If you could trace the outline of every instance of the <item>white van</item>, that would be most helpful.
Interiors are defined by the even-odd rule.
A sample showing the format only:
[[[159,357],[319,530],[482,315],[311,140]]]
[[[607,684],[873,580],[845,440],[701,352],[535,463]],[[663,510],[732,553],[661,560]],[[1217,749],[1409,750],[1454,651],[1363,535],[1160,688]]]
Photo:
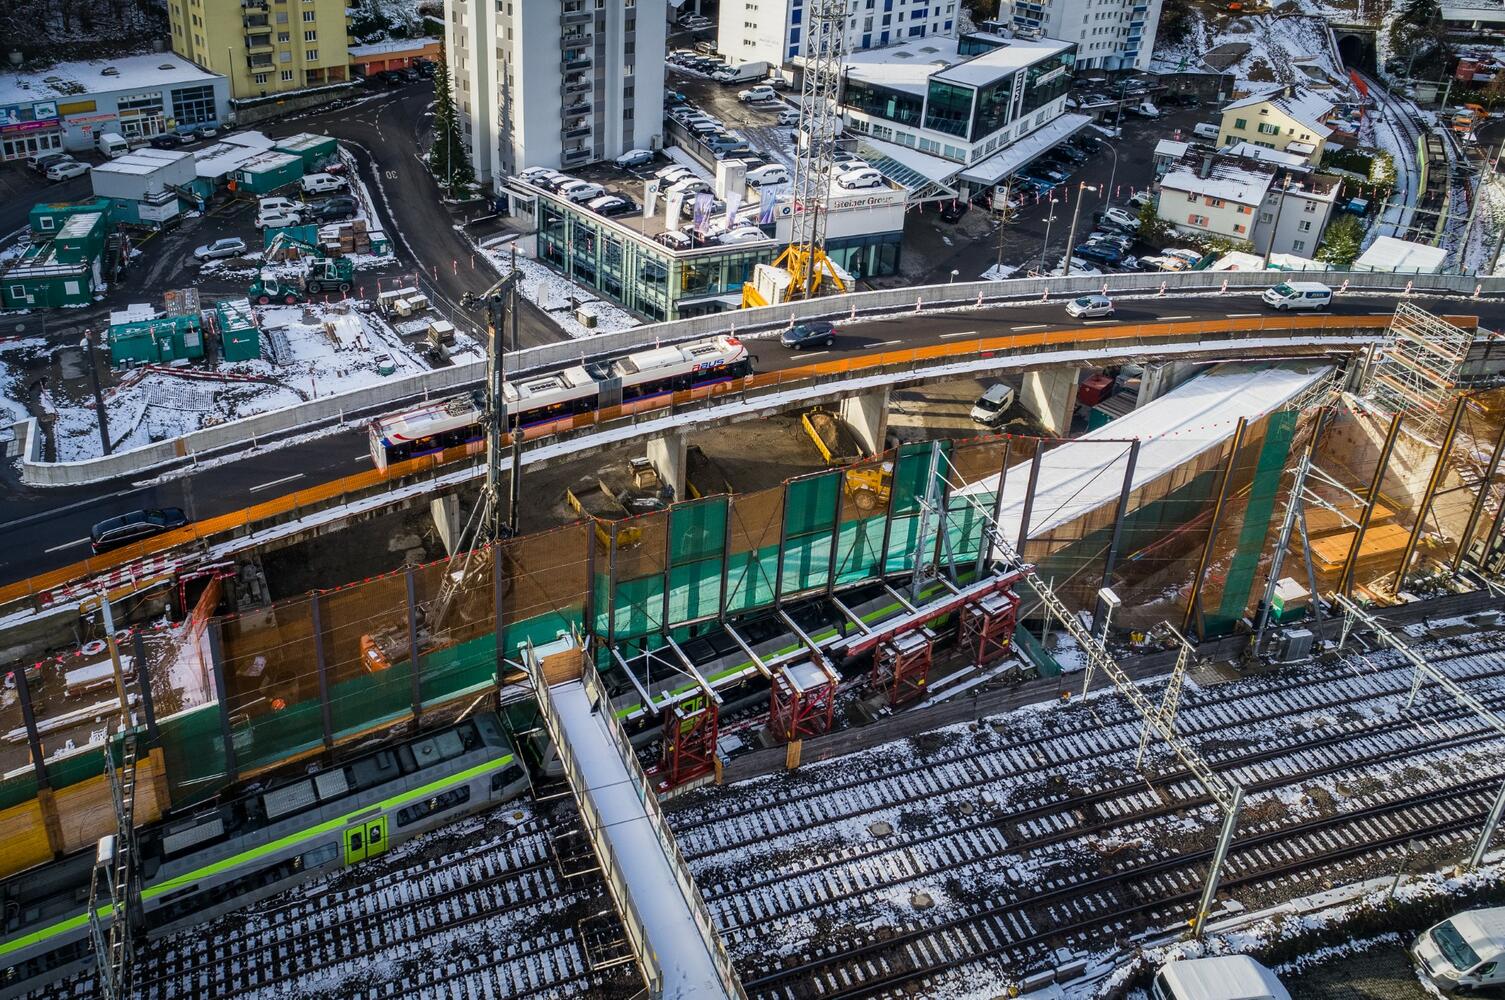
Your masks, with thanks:
[[[1332,302],[1332,288],[1318,282],[1306,282],[1296,281],[1280,283],[1264,291],[1262,299],[1265,304],[1279,311],[1298,309],[1316,310],[1324,308]]]
[[[1002,422],[1015,399],[1015,391],[1009,386],[1002,383],[994,383],[973,404],[970,413],[971,420],[986,426],[996,426]]]
[[[1211,140],[1217,140],[1220,134],[1219,126],[1211,123],[1196,123],[1192,129],[1193,134],[1199,137]]]
[[[1463,912],[1437,924],[1420,935],[1411,948],[1412,957],[1431,981],[1445,993],[1461,989],[1469,990],[1505,984],[1505,906]]]
[[[281,196],[268,196],[258,199],[258,215],[269,215],[275,212],[301,212],[303,204]]]
[[[126,140],[117,133],[109,132],[102,132],[96,138],[96,149],[108,158],[113,159],[124,155],[129,152],[129,146]]]
[[[765,240],[768,238],[761,228],[754,226],[739,226],[728,231],[718,237],[717,242],[724,245],[754,242]]]
[[[301,180],[301,187],[304,192],[310,194],[328,193],[344,189],[347,185],[346,179],[327,173],[315,173],[304,176]]]
[[[1172,961],[1163,966],[1153,981],[1151,994],[1154,1000],[1291,1000],[1290,994],[1269,969],[1248,956],[1222,956],[1218,957]]]

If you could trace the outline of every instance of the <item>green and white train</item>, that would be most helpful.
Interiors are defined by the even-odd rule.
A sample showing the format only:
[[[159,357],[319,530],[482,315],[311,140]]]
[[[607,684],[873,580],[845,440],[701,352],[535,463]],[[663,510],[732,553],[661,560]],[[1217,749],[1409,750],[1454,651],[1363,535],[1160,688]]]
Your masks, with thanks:
[[[157,935],[226,913],[313,875],[366,862],[415,835],[527,793],[530,780],[495,714],[483,713],[453,725],[344,761],[339,766],[268,783],[262,788],[138,831],[143,916],[148,934]],[[95,852],[87,851],[0,882],[0,1000],[20,996],[52,980],[85,969],[92,963],[86,901]]]

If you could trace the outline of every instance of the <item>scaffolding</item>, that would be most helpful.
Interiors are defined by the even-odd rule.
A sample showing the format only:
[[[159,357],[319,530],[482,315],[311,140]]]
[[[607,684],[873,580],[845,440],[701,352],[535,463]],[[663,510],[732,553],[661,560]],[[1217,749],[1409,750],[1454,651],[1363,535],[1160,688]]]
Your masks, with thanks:
[[[824,734],[830,729],[834,714],[835,693],[838,679],[824,662],[808,659],[792,665],[782,667],[773,674],[770,697],[769,730],[782,742],[791,742]]]
[[[889,705],[896,707],[924,695],[931,665],[935,633],[925,626],[897,633],[880,643],[874,653],[869,680],[872,689],[886,694]]]
[[[972,653],[974,665],[984,668],[1011,655],[1013,651],[1013,636],[1017,623],[1019,599],[1011,590],[995,591],[965,605],[962,610],[960,620],[959,647]]]
[[[662,744],[659,765],[651,774],[661,792],[682,786],[713,772],[716,764],[719,728],[719,708],[716,698],[708,691],[703,691],[670,706],[663,712]]]
[[[1364,394],[1368,403],[1388,415],[1407,414],[1408,423],[1417,431],[1435,431],[1448,414],[1473,338],[1472,332],[1447,322],[1410,303],[1403,302],[1397,307],[1385,341],[1380,347],[1364,383]]]
[[[96,978],[104,1000],[122,1000],[130,995],[133,960],[132,935],[140,905],[140,875],[136,861],[137,848],[134,822],[137,747],[136,734],[132,729],[123,733],[120,744],[122,765],[117,776],[113,754],[107,749],[103,756],[105,774],[116,816],[117,831],[100,839],[97,847],[89,892],[88,925],[96,962]]]

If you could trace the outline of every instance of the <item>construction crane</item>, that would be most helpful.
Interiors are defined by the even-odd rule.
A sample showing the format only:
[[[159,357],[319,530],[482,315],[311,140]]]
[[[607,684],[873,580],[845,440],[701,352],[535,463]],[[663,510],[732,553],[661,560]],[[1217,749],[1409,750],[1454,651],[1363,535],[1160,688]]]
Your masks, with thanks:
[[[838,291],[846,291],[845,283],[825,255],[825,229],[830,197],[839,115],[838,107],[842,44],[846,28],[847,0],[817,0],[806,8],[809,21],[801,93],[800,119],[796,133],[796,156],[791,198],[792,227],[790,243],[772,266],[785,275],[760,289],[755,281],[744,284],[743,307],[764,306],[788,299],[816,297],[828,278]]]

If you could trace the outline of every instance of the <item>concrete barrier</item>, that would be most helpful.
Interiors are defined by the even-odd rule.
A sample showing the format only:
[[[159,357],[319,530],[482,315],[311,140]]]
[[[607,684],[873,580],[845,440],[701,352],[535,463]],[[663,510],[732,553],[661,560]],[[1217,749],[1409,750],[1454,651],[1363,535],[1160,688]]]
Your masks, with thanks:
[[[1492,295],[1505,294],[1505,278],[1377,272],[1201,272],[1137,273],[1061,278],[1031,278],[949,284],[847,294],[650,325],[517,351],[509,357],[508,370],[522,373],[559,368],[588,359],[656,345],[685,342],[719,334],[754,334],[778,329],[805,319],[871,318],[908,312],[982,308],[1020,301],[1063,299],[1092,292],[1165,294],[1212,293],[1268,287],[1277,280],[1319,280],[1345,293]],[[21,480],[38,487],[81,485],[157,471],[250,447],[287,435],[342,423],[390,408],[482,385],[486,363],[472,362],[399,378],[206,428],[169,441],[97,458],[63,463],[40,462],[38,452],[22,456]]]

